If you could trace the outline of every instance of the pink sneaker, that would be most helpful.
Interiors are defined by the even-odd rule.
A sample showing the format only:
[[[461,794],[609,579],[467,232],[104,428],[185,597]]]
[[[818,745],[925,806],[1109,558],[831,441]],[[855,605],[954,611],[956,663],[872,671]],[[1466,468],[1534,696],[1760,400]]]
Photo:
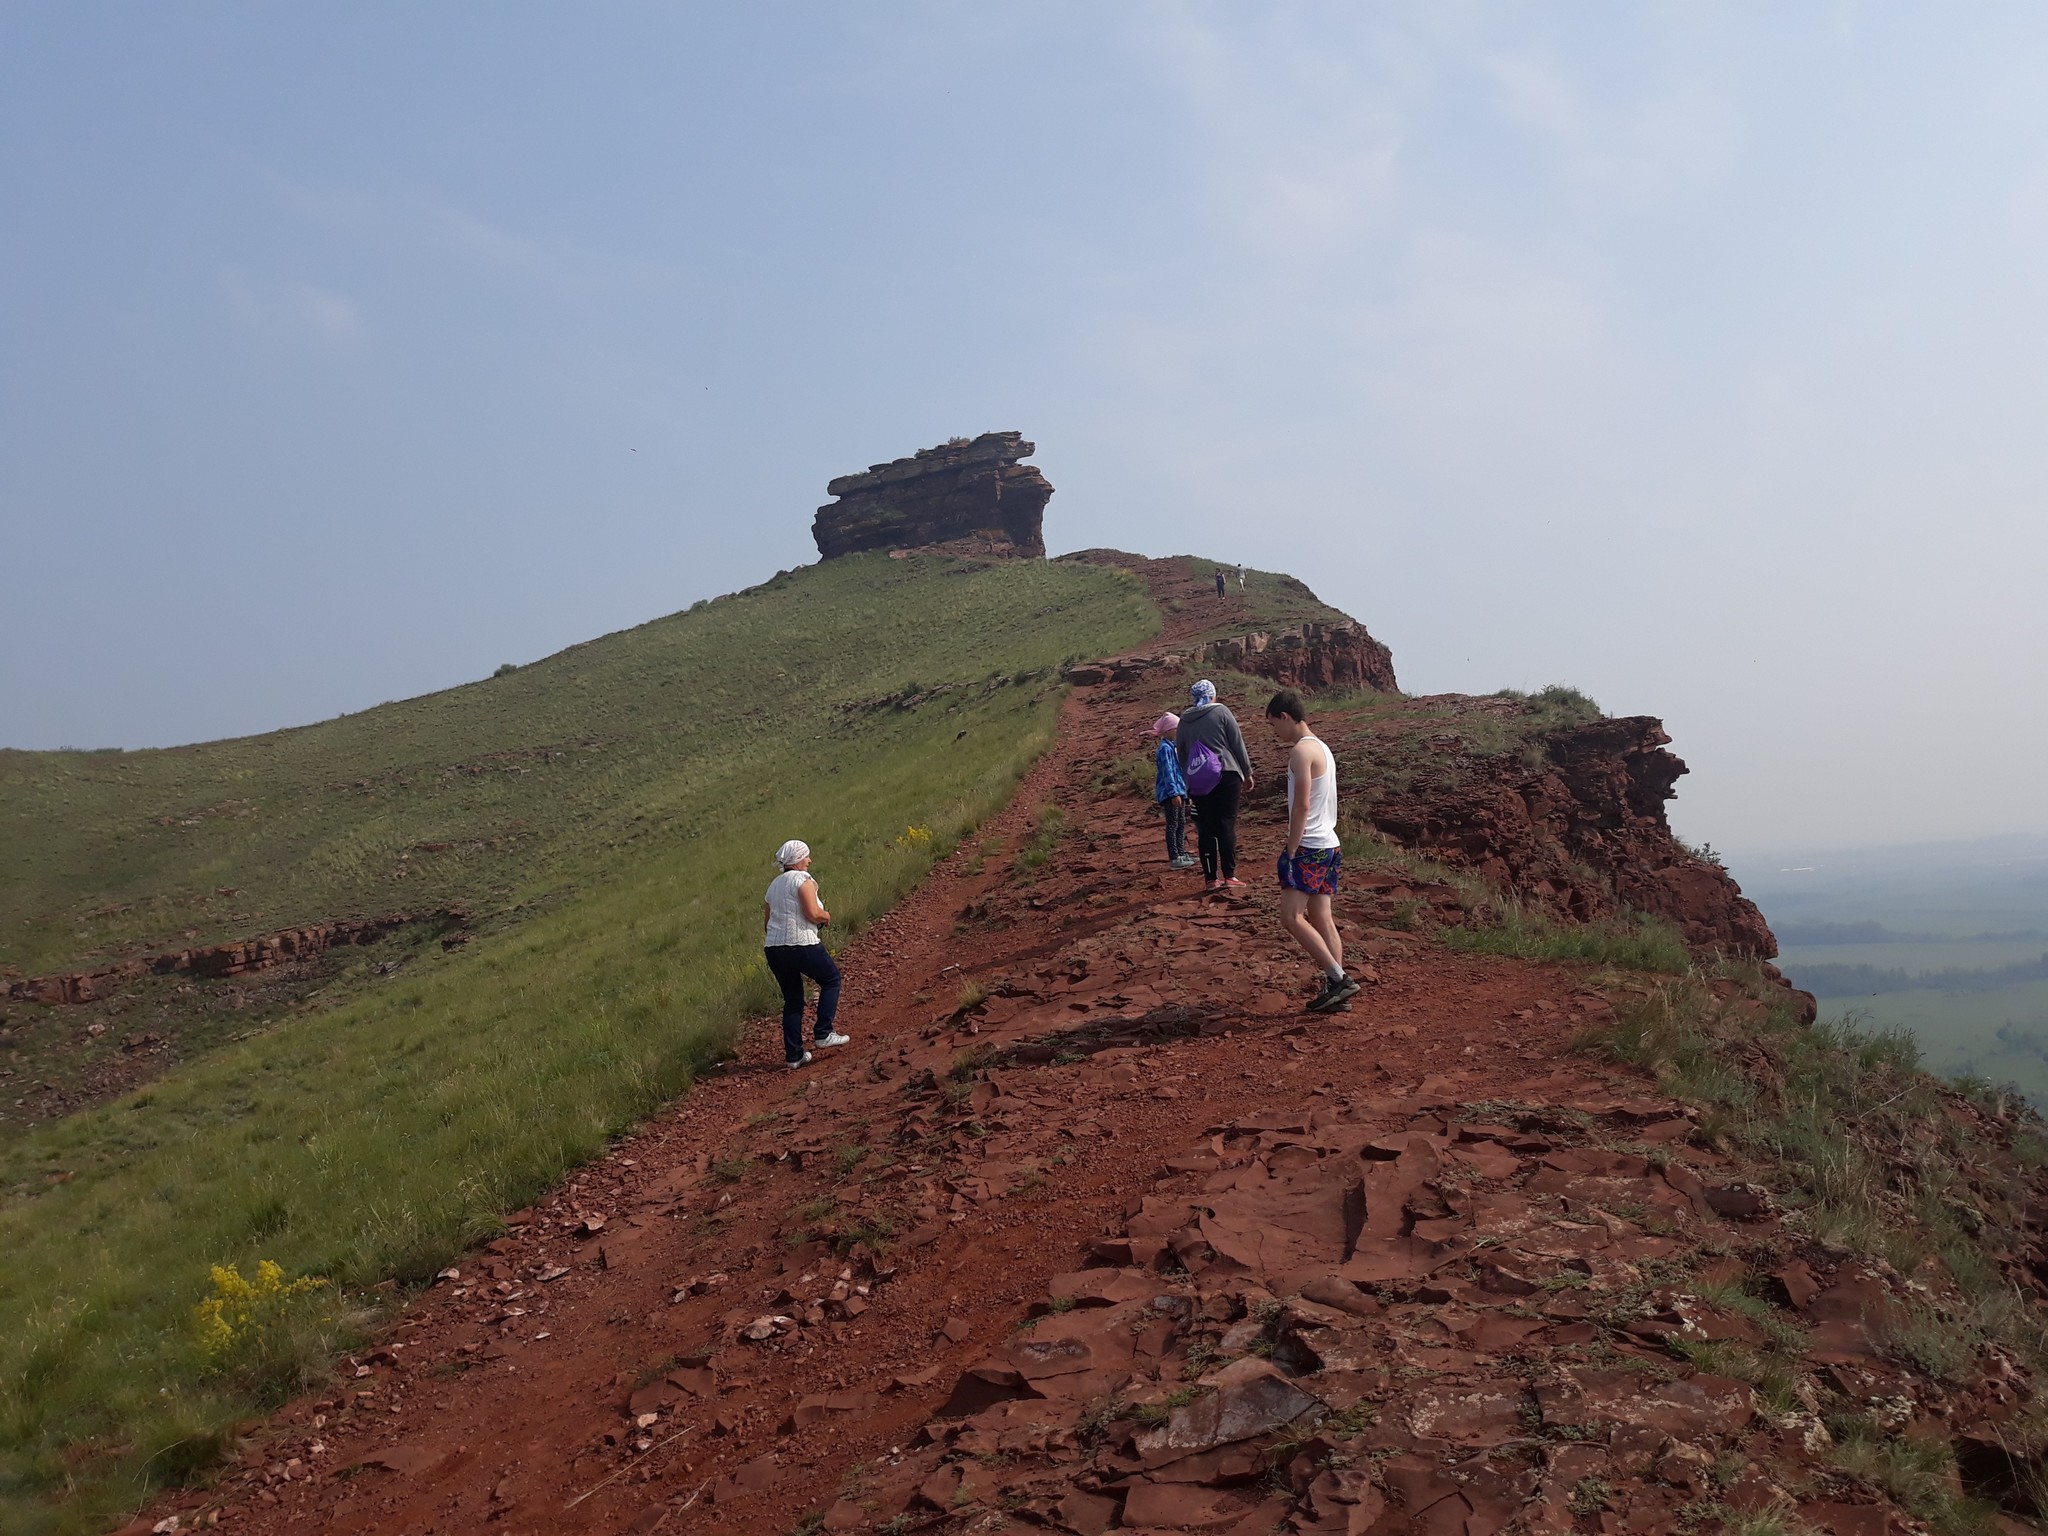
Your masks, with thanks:
[[[1223,888],[1236,889],[1244,887],[1244,882],[1233,877],[1219,882],[1219,886]]]

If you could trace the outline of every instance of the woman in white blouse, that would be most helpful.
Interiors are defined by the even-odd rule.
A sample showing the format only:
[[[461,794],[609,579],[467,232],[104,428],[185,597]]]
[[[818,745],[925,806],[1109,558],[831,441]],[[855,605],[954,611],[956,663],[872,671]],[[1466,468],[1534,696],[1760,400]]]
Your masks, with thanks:
[[[839,970],[817,932],[831,920],[818,894],[816,882],[809,872],[812,851],[801,840],[789,840],[776,853],[781,872],[768,888],[763,906],[765,958],[783,994],[782,1030],[786,1065],[794,1070],[814,1059],[803,1043],[804,979],[815,981],[819,988],[814,1044],[819,1048],[844,1046],[851,1038],[833,1029],[842,984]]]

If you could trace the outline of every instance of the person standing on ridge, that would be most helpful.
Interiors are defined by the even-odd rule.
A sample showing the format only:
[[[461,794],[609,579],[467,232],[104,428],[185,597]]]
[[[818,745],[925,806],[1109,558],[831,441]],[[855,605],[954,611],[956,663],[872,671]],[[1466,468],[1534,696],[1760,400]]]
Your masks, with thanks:
[[[1180,717],[1174,741],[1195,813],[1200,859],[1207,890],[1240,888],[1243,883],[1236,878],[1236,824],[1241,793],[1254,783],[1253,771],[1238,722],[1230,710],[1216,702],[1214,683],[1206,679],[1191,685],[1192,708]]]
[[[1246,575],[1245,568],[1240,564],[1236,571],[1236,579],[1239,595],[1243,597],[1246,587]]]
[[[1287,838],[1278,860],[1282,924],[1323,973],[1323,988],[1307,1006],[1311,1012],[1343,1010],[1361,987],[1344,972],[1342,941],[1333,916],[1332,900],[1339,887],[1341,849],[1337,829],[1336,769],[1333,754],[1309,726],[1300,694],[1289,688],[1276,693],[1267,706],[1266,718],[1276,740],[1289,749]]]
[[[1180,721],[1175,714],[1168,712],[1158,718],[1149,729],[1157,741],[1154,755],[1155,773],[1155,800],[1164,813],[1166,845],[1171,869],[1184,870],[1196,867],[1196,860],[1185,853],[1185,831],[1188,792],[1177,751],[1171,739]]]
[[[819,985],[814,1043],[819,1049],[847,1045],[851,1039],[833,1028],[842,985],[840,972],[817,931],[831,922],[810,872],[811,851],[806,843],[793,839],[783,844],[776,855],[781,872],[768,888],[763,905],[765,958],[783,996],[782,1028],[786,1067],[799,1069],[814,1059],[803,1043],[806,977]]]
[[[1226,598],[1226,581],[1224,573],[1220,567],[1214,572],[1214,580],[1216,596],[1220,600]]]

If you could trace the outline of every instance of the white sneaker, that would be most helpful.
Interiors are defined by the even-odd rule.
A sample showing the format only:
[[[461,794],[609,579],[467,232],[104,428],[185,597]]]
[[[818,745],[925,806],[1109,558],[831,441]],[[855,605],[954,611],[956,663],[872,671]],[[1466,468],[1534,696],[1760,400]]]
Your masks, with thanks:
[[[813,1043],[818,1048],[830,1048],[842,1046],[851,1043],[850,1036],[835,1031],[827,1036],[816,1038]]]
[[[795,1070],[810,1064],[813,1060],[813,1055],[807,1051],[800,1060],[785,1062],[786,1067],[791,1070]]]

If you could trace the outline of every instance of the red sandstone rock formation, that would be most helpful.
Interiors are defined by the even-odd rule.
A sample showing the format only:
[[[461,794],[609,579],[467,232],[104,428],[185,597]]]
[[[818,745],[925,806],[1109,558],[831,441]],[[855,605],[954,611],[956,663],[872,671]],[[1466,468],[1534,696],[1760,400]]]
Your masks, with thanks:
[[[1043,558],[1042,516],[1053,489],[1036,467],[1016,462],[1035,453],[1035,445],[1011,431],[986,433],[969,441],[948,443],[829,482],[827,491],[840,499],[818,509],[812,531],[823,559],[867,550],[947,546],[951,552]]]
[[[1267,678],[1281,685],[1305,689],[1369,689],[1389,693],[1398,691],[1389,647],[1373,638],[1361,623],[1310,623],[1274,633],[1255,632],[1199,645],[1189,660],[1198,667],[1225,668]]]
[[[1724,869],[1688,854],[1671,833],[1663,808],[1687,766],[1664,748],[1670,738],[1651,716],[1599,720],[1543,737],[1543,757],[1534,764],[1515,754],[1462,759],[1441,777],[1377,798],[1367,814],[1376,827],[1407,846],[1579,921],[1607,916],[1621,905],[1668,918],[1694,947],[1768,959],[1778,951],[1767,923]]]
[[[208,978],[223,978],[266,969],[295,960],[306,959],[337,946],[372,944],[396,929],[420,921],[457,922],[463,918],[461,913],[447,911],[424,914],[395,913],[373,918],[339,920],[282,930],[218,945],[140,958],[90,972],[62,973],[11,981],[5,994],[12,1000],[51,1004],[81,1004],[104,997],[122,984],[145,975],[188,974]]]
[[[1311,623],[1276,632],[1257,632],[1194,644],[1186,650],[1122,657],[1070,666],[1061,673],[1067,681],[1083,686],[1134,681],[1153,671],[1230,670],[1272,680],[1277,685],[1309,690],[1324,689],[1398,691],[1389,649],[1358,623]]]

